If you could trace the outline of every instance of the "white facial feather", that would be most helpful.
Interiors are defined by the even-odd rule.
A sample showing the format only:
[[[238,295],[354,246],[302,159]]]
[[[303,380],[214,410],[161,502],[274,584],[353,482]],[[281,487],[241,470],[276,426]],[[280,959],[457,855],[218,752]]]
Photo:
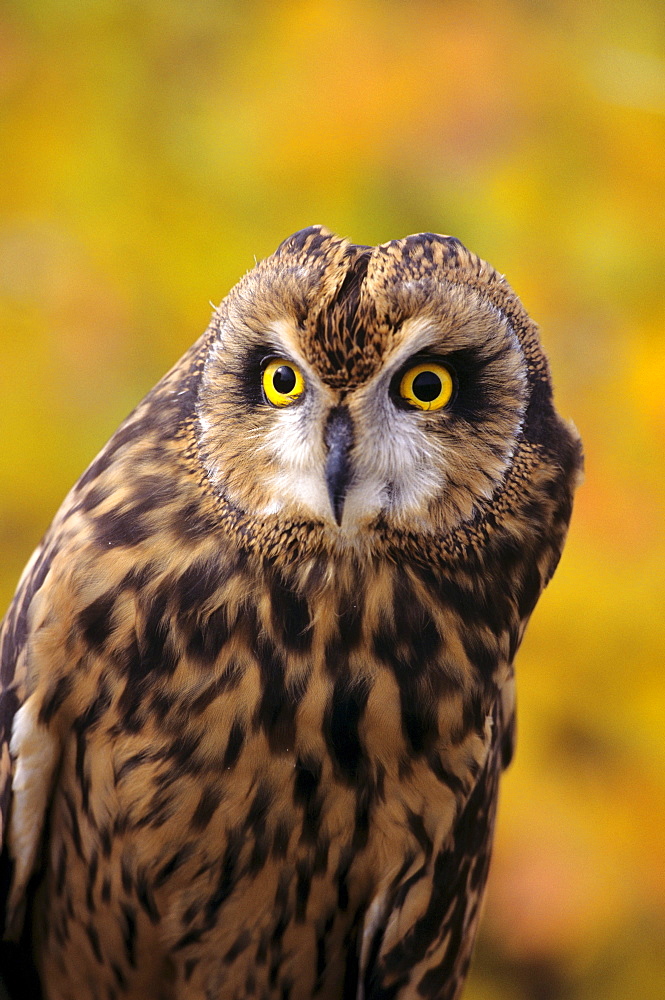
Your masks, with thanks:
[[[311,427],[319,428],[323,425],[319,414],[313,415],[311,401],[307,400],[303,404],[276,410],[274,426],[266,436],[261,446],[277,464],[278,472],[269,484],[271,498],[264,513],[277,513],[286,504],[299,503],[315,516],[325,519],[333,517],[324,476],[325,456],[322,434],[311,433]],[[315,408],[320,412],[324,409],[320,405]]]
[[[413,514],[442,487],[441,473],[433,460],[431,440],[418,421],[416,414],[397,410],[388,398],[390,371],[365,389],[360,404],[362,418],[355,421],[356,440],[351,453],[352,477],[345,497],[342,530],[353,531],[386,509],[399,516]],[[276,411],[274,427],[265,437],[262,447],[267,451],[279,470],[270,484],[270,500],[261,513],[277,513],[286,505],[296,503],[305,507],[309,514],[328,521],[335,520],[325,481],[326,452],[323,440],[323,430],[330,407],[324,386],[310,373],[307,390],[310,398],[302,404]]]

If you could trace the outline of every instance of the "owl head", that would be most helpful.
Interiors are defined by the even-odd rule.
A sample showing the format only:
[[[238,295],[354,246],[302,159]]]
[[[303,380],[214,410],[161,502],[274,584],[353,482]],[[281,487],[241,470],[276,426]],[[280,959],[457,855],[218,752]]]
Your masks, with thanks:
[[[361,547],[380,538],[414,535],[448,539],[494,510],[508,486],[516,487],[538,448],[554,454],[577,448],[576,437],[553,410],[548,367],[535,326],[504,279],[453,238],[424,233],[372,247],[354,245],[321,227],[311,227],[289,237],[234,288],[216,312],[198,398],[198,444],[201,463],[216,493],[240,515],[265,525],[309,524],[333,546]]]

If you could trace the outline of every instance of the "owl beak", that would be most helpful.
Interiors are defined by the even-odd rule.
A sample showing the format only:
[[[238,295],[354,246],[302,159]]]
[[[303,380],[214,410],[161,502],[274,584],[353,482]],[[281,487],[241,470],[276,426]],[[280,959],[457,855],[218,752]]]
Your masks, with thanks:
[[[350,450],[353,444],[353,425],[348,409],[342,405],[332,409],[329,415],[324,434],[324,441],[328,451],[325,468],[326,483],[331,505],[337,524],[341,526],[345,498],[351,478]]]

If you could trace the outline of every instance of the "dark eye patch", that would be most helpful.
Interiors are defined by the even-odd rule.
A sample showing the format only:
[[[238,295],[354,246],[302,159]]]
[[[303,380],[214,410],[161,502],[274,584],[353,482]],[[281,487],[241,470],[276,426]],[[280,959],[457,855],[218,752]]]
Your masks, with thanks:
[[[471,349],[463,349],[447,355],[447,361],[455,370],[457,381],[457,391],[452,408],[454,414],[472,424],[484,421],[494,404],[495,392],[494,377],[492,373],[492,366],[500,360],[504,351],[500,350],[490,354]]]
[[[478,423],[485,419],[491,405],[492,391],[492,379],[487,370],[501,357],[501,351],[488,355],[472,348],[465,348],[445,354],[419,353],[411,357],[392,378],[390,386],[390,395],[396,406],[401,409],[413,409],[400,397],[399,388],[404,372],[416,365],[431,363],[442,365],[450,371],[454,382],[454,391],[451,401],[446,407],[445,412],[448,419],[457,417],[471,423]]]
[[[224,393],[227,400],[239,406],[250,408],[267,405],[262,388],[262,378],[263,372],[268,363],[283,352],[277,352],[273,346],[265,343],[255,343],[239,354],[238,358],[228,362],[221,374],[224,378]]]

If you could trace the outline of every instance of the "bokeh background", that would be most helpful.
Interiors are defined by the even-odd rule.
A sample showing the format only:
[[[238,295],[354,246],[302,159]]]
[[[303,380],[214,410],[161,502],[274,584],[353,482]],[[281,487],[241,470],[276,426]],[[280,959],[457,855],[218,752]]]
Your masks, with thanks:
[[[506,274],[539,324],[550,355],[560,410],[578,425],[586,445],[587,471],[561,567],[537,609],[519,657],[519,736],[517,757],[503,784],[496,849],[482,931],[466,1000],[645,1000],[665,996],[665,503],[665,16],[660,0],[503,0],[477,2],[160,0],[6,0],[0,9],[0,605],[7,605],[21,568],[67,490],[122,418],[207,324],[210,308],[249,267],[291,232],[317,221],[359,242],[374,243],[426,229],[453,234]]]

